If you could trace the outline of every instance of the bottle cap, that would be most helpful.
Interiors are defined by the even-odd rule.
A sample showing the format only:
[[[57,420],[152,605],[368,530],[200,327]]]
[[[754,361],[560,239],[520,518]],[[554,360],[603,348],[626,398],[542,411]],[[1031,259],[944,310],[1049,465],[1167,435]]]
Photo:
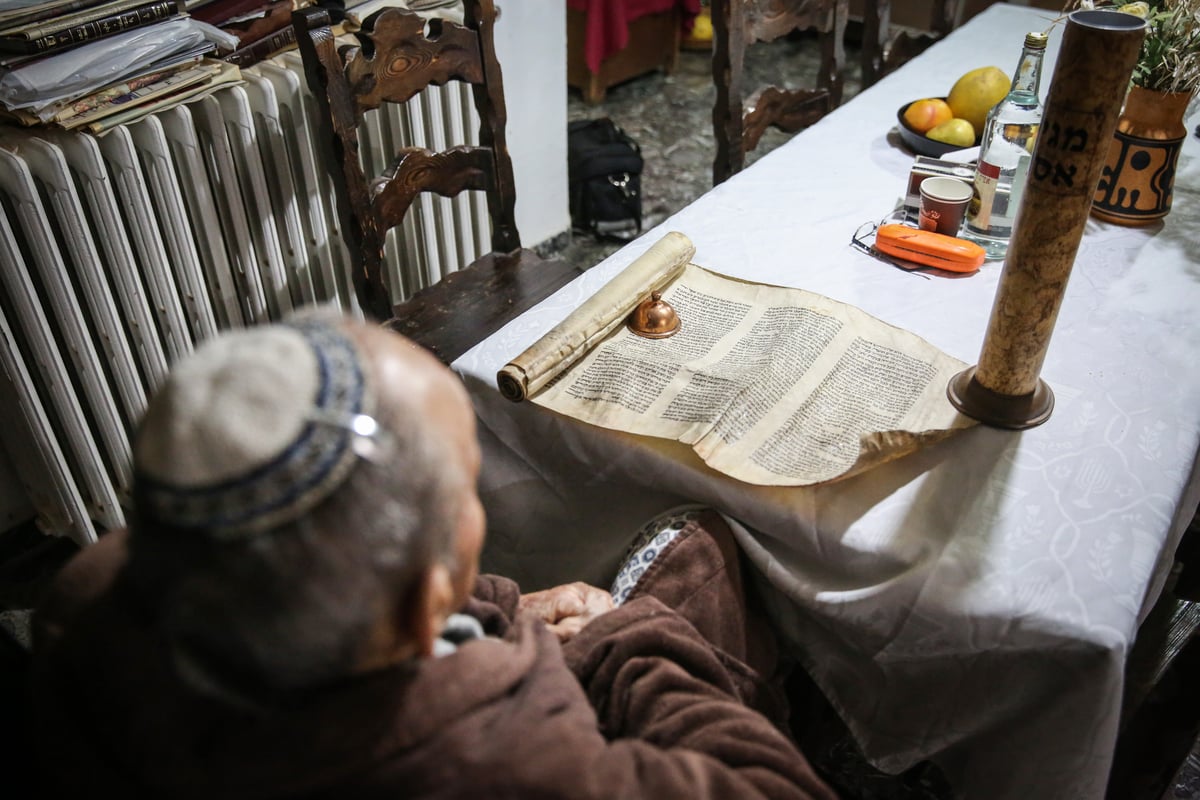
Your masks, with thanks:
[[[1044,32],[1030,32],[1026,34],[1024,44],[1025,48],[1046,49],[1048,38],[1048,34]]]

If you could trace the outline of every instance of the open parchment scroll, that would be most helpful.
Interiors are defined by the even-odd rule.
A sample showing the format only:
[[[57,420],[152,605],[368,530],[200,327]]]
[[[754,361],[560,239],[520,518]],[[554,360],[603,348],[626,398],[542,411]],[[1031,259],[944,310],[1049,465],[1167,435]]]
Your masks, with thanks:
[[[695,250],[685,235],[671,232],[498,374],[500,390],[512,400],[526,399],[585,422],[631,433],[670,438],[690,445],[709,466],[744,482],[767,485],[810,485],[846,477],[910,452],[975,422],[956,411],[944,396],[946,383],[966,366],[915,335],[883,322],[856,308],[807,291],[752,283],[721,276],[688,263]],[[656,289],[681,317],[681,329],[669,339],[646,339],[629,332],[623,324],[630,312]]]

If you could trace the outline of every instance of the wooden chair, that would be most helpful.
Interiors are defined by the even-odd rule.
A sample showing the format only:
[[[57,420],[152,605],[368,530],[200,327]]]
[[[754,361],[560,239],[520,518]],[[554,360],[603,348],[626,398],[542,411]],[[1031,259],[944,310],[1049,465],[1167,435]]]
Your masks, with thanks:
[[[357,35],[359,45],[337,49],[326,10],[312,7],[292,14],[308,82],[318,100],[327,146],[326,156],[336,190],[347,243],[356,261],[355,290],[362,308],[449,362],[576,276],[578,271],[562,262],[545,260],[521,246],[514,215],[515,197],[513,170],[505,139],[506,112],[501,74],[492,40],[496,14],[492,0],[466,0],[464,25],[434,18],[428,21],[403,8],[386,8],[366,19]],[[491,252],[392,306],[383,251],[388,230],[399,225],[421,191],[451,197],[465,190],[484,190],[492,227]],[[359,128],[366,112],[387,103],[404,103],[430,85],[443,85],[450,81],[469,82],[480,121],[479,146],[457,146],[438,153],[415,147],[400,147],[384,174],[369,179],[360,165]]]
[[[923,51],[950,32],[954,28],[960,0],[932,0],[931,27],[925,34],[903,30],[892,31],[890,22],[892,0],[865,0],[863,13],[862,80],[863,89],[872,85],[884,76]]]
[[[713,170],[714,186],[744,168],[746,153],[754,149],[767,128],[771,125],[791,134],[812,124],[841,103],[843,89],[844,35],[848,13],[848,0],[712,0],[711,9],[714,30],[713,53],[713,72],[717,95],[713,113],[717,152]],[[770,42],[793,31],[814,28],[820,33],[821,61],[816,88],[786,90],[772,85],[759,88],[746,95],[743,85],[743,64],[746,47],[758,42]]]

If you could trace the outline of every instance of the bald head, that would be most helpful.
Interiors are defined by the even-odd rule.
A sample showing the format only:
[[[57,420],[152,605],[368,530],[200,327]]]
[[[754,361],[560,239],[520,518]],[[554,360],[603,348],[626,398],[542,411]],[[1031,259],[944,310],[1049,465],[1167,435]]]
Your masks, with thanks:
[[[445,511],[452,530],[450,558],[445,561],[449,566],[450,594],[443,603],[449,611],[455,610],[465,602],[476,575],[485,529],[484,513],[475,489],[480,463],[474,415],[467,393],[457,377],[428,352],[400,335],[380,328],[354,323],[348,329],[370,363],[382,402],[380,412],[395,430],[416,424],[425,435],[437,441],[436,453],[445,484],[454,498],[453,507]],[[434,616],[445,615],[438,610]]]
[[[359,322],[346,322],[345,329],[357,344],[370,366],[380,400],[380,413],[387,416],[395,426],[417,424],[429,430],[444,444],[443,459],[447,468],[466,469],[472,482],[478,466],[478,450],[475,434],[475,420],[468,396],[459,379],[427,351],[399,334]]]

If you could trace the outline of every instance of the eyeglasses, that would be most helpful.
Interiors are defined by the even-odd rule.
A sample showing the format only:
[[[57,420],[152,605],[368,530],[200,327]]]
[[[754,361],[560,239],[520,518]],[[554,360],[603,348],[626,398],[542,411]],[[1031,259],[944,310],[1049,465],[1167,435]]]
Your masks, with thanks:
[[[872,221],[864,223],[853,234],[850,243],[852,247],[874,258],[910,274],[929,280],[930,276],[918,271],[922,269],[921,265],[913,264],[899,261],[879,251],[873,246],[874,236],[880,225],[890,221],[886,219],[879,223]]]

